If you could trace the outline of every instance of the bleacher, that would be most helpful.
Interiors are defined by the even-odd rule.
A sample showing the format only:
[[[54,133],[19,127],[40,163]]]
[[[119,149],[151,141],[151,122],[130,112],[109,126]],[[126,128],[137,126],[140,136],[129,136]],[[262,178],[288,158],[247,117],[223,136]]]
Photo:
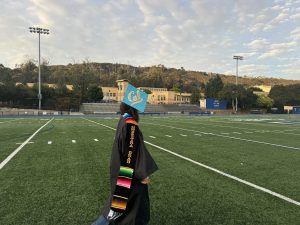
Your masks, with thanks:
[[[80,108],[80,112],[82,112],[85,114],[115,114],[120,111],[119,108],[119,104],[111,103],[83,103]]]
[[[199,107],[195,105],[185,104],[178,105],[172,104],[163,104],[155,105],[147,104],[146,108],[145,113],[159,113],[168,114],[166,113],[173,114],[183,114],[194,113],[198,113],[201,111]],[[81,112],[85,113],[83,114],[116,114],[120,111],[119,108],[119,104],[113,103],[84,103],[81,105],[80,112]]]

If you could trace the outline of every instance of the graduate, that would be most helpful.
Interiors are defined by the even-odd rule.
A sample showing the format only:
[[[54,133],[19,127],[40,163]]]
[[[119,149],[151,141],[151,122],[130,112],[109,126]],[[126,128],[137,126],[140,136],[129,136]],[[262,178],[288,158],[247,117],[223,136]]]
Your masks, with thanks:
[[[139,128],[139,119],[138,110],[144,112],[147,100],[147,94],[129,84],[128,85],[120,107],[121,115],[117,128],[112,150],[110,167],[111,189],[111,194],[103,209],[102,214],[93,225],[105,225],[109,224],[122,225],[148,225],[150,220],[150,206],[148,190],[148,184],[151,182],[149,176],[155,172],[158,168],[155,162],[148,151],[144,143],[142,132]]]

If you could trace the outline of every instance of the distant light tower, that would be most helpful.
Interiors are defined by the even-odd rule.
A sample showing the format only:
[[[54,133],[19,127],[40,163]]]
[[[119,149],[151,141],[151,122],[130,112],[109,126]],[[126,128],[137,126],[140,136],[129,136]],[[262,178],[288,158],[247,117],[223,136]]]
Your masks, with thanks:
[[[238,62],[239,60],[243,60],[244,59],[243,56],[233,56],[233,59],[237,60],[236,61],[236,87],[238,84]],[[235,109],[236,107],[235,111],[237,112],[237,108],[238,104],[237,95],[236,98],[236,105]]]
[[[39,104],[38,109],[41,110],[41,102],[42,98],[41,89],[41,77],[40,60],[40,35],[43,34],[49,35],[49,29],[45,29],[37,27],[29,27],[29,31],[32,33],[37,33],[39,38],[39,57],[38,61],[39,65],[39,73],[38,80],[39,78],[38,94]]]

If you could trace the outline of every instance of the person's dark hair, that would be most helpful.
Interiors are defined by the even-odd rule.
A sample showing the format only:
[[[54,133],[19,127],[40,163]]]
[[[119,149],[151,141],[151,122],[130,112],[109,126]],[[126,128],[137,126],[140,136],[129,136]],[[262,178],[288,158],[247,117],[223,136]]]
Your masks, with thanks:
[[[125,113],[127,113],[131,115],[134,119],[135,120],[138,122],[139,122],[139,117],[138,110],[122,102],[120,105],[120,111],[122,116]]]

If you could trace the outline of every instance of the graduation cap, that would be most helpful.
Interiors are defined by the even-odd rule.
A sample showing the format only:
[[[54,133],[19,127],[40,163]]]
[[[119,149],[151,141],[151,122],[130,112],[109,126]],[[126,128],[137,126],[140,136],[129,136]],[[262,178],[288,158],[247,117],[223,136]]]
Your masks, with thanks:
[[[128,83],[128,85],[122,101],[124,103],[140,111],[140,112],[144,112],[145,111],[148,95],[148,94],[141,90],[135,87]]]

